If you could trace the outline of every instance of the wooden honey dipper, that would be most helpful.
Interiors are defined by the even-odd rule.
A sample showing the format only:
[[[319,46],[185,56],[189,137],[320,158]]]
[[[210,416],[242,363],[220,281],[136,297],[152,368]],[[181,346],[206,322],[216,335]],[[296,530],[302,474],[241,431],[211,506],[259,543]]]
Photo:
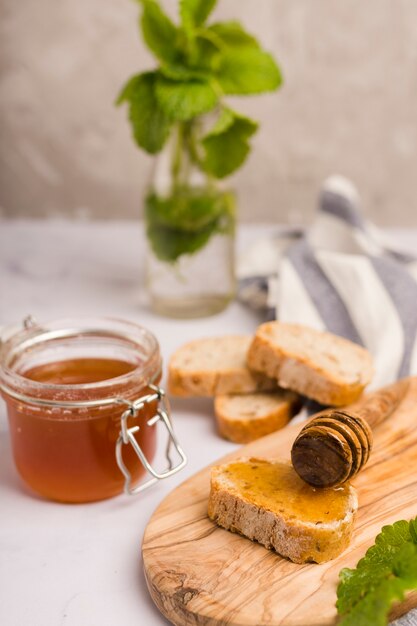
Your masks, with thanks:
[[[371,427],[373,428],[390,416],[396,409],[406,394],[409,384],[409,379],[404,379],[396,383],[371,394],[350,407],[338,409],[327,409],[315,415],[302,429],[292,445],[291,456],[293,467],[303,480],[315,487],[332,487],[337,486],[352,478],[367,463],[373,444],[373,437]]]

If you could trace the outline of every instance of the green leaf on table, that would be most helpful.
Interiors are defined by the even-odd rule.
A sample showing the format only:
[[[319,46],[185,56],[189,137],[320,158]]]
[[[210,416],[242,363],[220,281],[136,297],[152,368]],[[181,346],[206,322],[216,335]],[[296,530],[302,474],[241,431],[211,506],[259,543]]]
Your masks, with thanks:
[[[204,150],[203,166],[205,171],[218,178],[223,178],[229,175],[243,164],[250,150],[249,138],[256,132],[258,127],[257,123],[249,118],[240,115],[228,108],[223,108],[216,123],[209,133],[204,136],[201,142]]]
[[[216,5],[217,0],[180,0],[180,15],[183,26],[186,30],[190,30],[204,23]]]
[[[337,606],[338,611],[343,617],[339,626],[386,626],[389,611],[393,602],[403,600],[406,591],[417,588],[417,546],[416,540],[417,519],[410,522],[402,521],[397,522],[390,526],[383,527],[381,532],[376,538],[375,543],[358,563],[355,569],[344,568],[340,573],[340,581],[337,592],[338,597]]]
[[[404,543],[411,540],[410,525],[406,520],[400,520],[389,526],[384,526],[380,534],[378,534],[375,540],[375,544],[369,548],[365,555],[358,563],[355,569],[343,568],[339,574],[340,582],[338,589],[338,595],[337,608],[342,613],[349,611],[352,607],[360,598],[364,594],[372,587],[376,580],[376,576],[385,577],[387,572],[390,572],[393,559]]]
[[[139,0],[143,6],[143,10],[140,22],[144,41],[145,41],[148,47],[161,62],[173,63],[179,58],[179,52],[177,46],[178,31],[176,27],[167,15],[162,10],[157,0]]]
[[[370,593],[354,607],[350,613],[339,622],[338,626],[386,626],[388,623],[388,614],[393,602],[404,600],[405,591],[410,587],[407,582],[397,578],[390,580],[383,580],[376,589]]]
[[[218,38],[223,46],[234,48],[239,48],[246,47],[259,49],[260,47],[256,38],[246,31],[238,21],[228,21],[226,22],[221,22],[210,25],[207,30],[212,33]]]
[[[218,96],[211,84],[207,81],[195,79],[180,81],[170,79],[160,74],[156,83],[156,95],[158,104],[168,118],[180,121],[185,121],[205,113],[213,109],[216,105],[218,100]]]
[[[254,47],[243,47],[240,49],[226,48],[222,54],[220,64],[216,76],[219,83],[224,93],[231,95],[241,95],[261,93],[275,90],[281,85],[282,81],[280,70],[272,56],[268,53]]]
[[[157,75],[155,72],[147,72],[132,77],[126,84],[122,90],[117,100],[117,105],[128,101],[129,109],[129,118],[131,122],[134,137],[138,145],[150,154],[158,153],[162,148],[169,134],[171,126],[171,121],[160,107],[155,94],[155,86]]]

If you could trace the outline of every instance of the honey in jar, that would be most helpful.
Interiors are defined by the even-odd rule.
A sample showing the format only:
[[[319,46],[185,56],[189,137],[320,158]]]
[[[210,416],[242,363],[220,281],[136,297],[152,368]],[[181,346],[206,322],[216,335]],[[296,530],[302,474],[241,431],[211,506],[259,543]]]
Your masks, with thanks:
[[[63,502],[87,502],[111,497],[123,491],[125,480],[116,460],[115,447],[120,436],[122,415],[132,402],[150,393],[150,386],[159,383],[161,364],[158,343],[152,334],[139,326],[117,320],[93,320],[80,319],[61,321],[42,326],[30,326],[4,343],[0,352],[0,383],[7,406],[13,453],[18,472],[28,486],[43,497]],[[152,461],[156,446],[156,428],[148,425],[148,421],[156,412],[156,400],[142,406],[135,415],[128,415],[126,427],[139,426],[135,431],[135,438],[147,460]],[[132,445],[122,445],[123,462],[131,477],[132,485],[137,484],[146,472]]]

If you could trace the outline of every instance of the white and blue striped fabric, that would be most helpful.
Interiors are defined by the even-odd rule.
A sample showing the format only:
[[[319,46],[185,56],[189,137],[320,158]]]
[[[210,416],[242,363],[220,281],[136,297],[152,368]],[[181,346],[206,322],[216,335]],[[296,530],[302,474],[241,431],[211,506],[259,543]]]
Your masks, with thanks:
[[[309,229],[291,228],[281,230],[273,236],[254,243],[240,259],[239,274],[239,298],[255,308],[265,308],[267,318],[303,324],[343,336],[368,348],[374,358],[376,374],[372,387],[378,387],[405,376],[417,373],[417,258],[395,249],[383,233],[366,221],[361,213],[359,197],[351,183],[342,177],[333,176],[326,181],[322,189],[316,218]]]

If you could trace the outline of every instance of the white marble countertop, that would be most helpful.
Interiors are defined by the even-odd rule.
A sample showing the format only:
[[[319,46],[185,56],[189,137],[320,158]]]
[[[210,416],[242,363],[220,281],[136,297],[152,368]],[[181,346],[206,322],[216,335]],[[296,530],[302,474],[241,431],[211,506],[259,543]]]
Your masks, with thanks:
[[[158,504],[171,489],[206,465],[235,448],[234,444],[224,441],[216,435],[210,401],[174,401],[175,429],[188,455],[188,465],[181,473],[159,484],[136,498],[122,496],[98,503],[72,506],[46,502],[29,493],[20,480],[14,467],[8,437],[5,404],[0,403],[0,623],[5,626],[159,626],[168,623],[154,606],[148,594],[142,571],[140,548],[142,537],[147,521]],[[204,335],[253,331],[259,320],[255,314],[235,303],[220,315],[199,320],[177,321],[153,315],[143,304],[141,280],[143,237],[139,224],[125,222],[92,223],[5,221],[0,223],[0,325],[19,323],[29,312],[40,321],[76,314],[113,315],[136,321],[151,329],[158,336],[165,358],[184,341]],[[417,233],[403,233],[403,241],[410,245],[417,241]],[[241,240],[254,235],[254,226],[241,234]],[[401,624],[417,625],[417,620],[410,615]]]

